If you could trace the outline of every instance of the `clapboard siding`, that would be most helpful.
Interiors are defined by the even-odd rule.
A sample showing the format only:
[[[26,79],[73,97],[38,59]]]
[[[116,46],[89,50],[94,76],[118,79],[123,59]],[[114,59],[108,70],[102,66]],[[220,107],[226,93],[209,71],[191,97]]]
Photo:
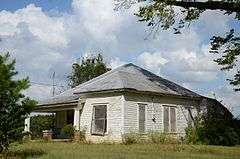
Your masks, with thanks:
[[[184,135],[187,124],[188,112],[186,108],[188,107],[192,107],[193,115],[196,115],[197,110],[196,108],[198,103],[194,101],[160,96],[153,96],[141,94],[127,93],[122,94],[107,94],[99,96],[95,95],[87,98],[81,114],[80,121],[80,128],[86,130],[86,136],[87,140],[94,142],[110,141],[114,141],[121,142],[123,134],[133,132],[139,132],[139,103],[145,104],[145,133],[154,131],[163,132],[163,106],[165,105],[176,106],[176,127],[177,133]],[[107,133],[103,136],[91,135],[91,126],[93,105],[97,105],[98,104],[107,104]]]
[[[102,96],[101,97],[95,96],[87,98],[81,114],[80,121],[80,125],[81,129],[85,129],[86,131],[86,137],[88,141],[96,142],[109,141],[109,140],[114,141],[119,141],[123,140],[121,139],[123,132],[123,103],[124,97],[121,95],[115,95],[109,96]],[[91,125],[92,117],[93,105],[97,105],[100,104],[106,104],[107,106],[107,133],[103,136],[101,136],[91,135]]]
[[[124,133],[134,132],[138,132],[138,103],[146,104],[146,133],[153,131],[163,132],[163,106],[166,105],[175,106],[176,108],[176,124],[177,128],[176,129],[178,134],[184,134],[188,121],[188,112],[187,108],[192,106],[192,115],[196,115],[197,110],[198,102],[191,100],[174,98],[159,96],[152,96],[139,94],[125,93],[124,96],[125,96],[124,107]]]

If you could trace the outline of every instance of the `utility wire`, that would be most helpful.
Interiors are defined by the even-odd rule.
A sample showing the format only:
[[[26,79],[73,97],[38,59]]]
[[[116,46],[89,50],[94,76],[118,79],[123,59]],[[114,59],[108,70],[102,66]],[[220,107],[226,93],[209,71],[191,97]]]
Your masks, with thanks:
[[[29,83],[37,85],[49,86],[53,86],[53,84],[48,83],[34,82],[32,81]],[[59,87],[63,87],[65,86],[61,85],[54,84],[54,86]]]

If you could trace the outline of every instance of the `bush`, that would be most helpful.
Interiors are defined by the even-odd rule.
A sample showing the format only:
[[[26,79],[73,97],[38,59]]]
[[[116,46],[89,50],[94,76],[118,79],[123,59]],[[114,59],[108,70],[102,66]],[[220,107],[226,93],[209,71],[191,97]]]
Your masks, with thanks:
[[[217,145],[230,146],[236,145],[240,143],[240,137],[238,132],[238,128],[233,126],[233,121],[235,120],[230,119],[226,119],[222,118],[222,119],[216,117],[208,114],[208,116],[204,115],[202,115],[199,117],[195,119],[195,124],[194,126],[190,125],[185,129],[186,133],[186,140],[188,143],[197,144]]]
[[[123,135],[123,144],[130,145],[131,144],[135,144],[140,142],[140,135],[136,133],[130,132],[132,133],[127,133]]]
[[[86,142],[86,129],[83,129],[79,131],[74,132],[76,133],[75,140],[81,142]]]
[[[74,136],[75,129],[73,125],[71,124],[67,124],[69,125],[65,125],[61,130],[61,135],[62,135],[67,138],[71,138],[71,140]]]
[[[152,143],[159,143],[164,144],[166,142],[167,138],[167,134],[166,133],[156,132],[151,132],[150,134],[149,132],[149,137]]]
[[[187,128],[186,126],[185,133],[186,131],[185,141],[189,144],[197,144],[198,140],[199,142],[198,136],[195,129],[194,128],[190,123]]]
[[[30,124],[31,124],[30,128],[32,135],[33,138],[41,138],[42,136],[42,131],[45,130],[52,130],[54,127],[54,122],[55,116],[53,115],[39,115],[31,117],[31,121]]]
[[[150,140],[152,143],[161,144],[175,144],[179,143],[179,142],[177,138],[170,134],[159,132],[151,132],[150,134],[149,132],[149,136],[148,134]]]

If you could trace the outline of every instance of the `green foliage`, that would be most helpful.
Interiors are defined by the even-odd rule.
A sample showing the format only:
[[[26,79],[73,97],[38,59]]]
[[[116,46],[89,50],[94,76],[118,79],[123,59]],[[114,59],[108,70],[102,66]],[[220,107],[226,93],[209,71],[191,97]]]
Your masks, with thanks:
[[[73,125],[71,124],[67,124],[69,125],[65,125],[61,130],[61,134],[66,137],[69,138],[71,138],[71,140],[74,136],[75,129]]]
[[[198,144],[199,141],[198,136],[196,131],[192,125],[193,124],[188,124],[188,127],[185,128],[185,132],[186,134],[185,139],[188,144]]]
[[[136,15],[138,16],[140,21],[146,22],[150,29],[150,34],[155,34],[161,29],[165,30],[169,29],[173,30],[174,34],[180,34],[183,29],[190,26],[191,23],[198,20],[202,13],[208,10],[217,10],[221,11],[224,15],[228,15],[234,18],[239,21],[240,19],[240,0],[222,1],[189,1],[167,0],[151,0],[149,4],[141,7]],[[236,71],[231,79],[227,79],[234,88],[235,91],[240,91],[240,72],[239,68],[240,48],[240,39],[239,32],[234,31],[234,28],[239,31],[239,28],[235,25],[225,37],[219,36],[213,36],[211,39],[211,48],[210,52],[217,53],[217,56],[221,55],[221,57],[214,60],[218,65],[222,66],[222,70],[231,70],[236,68]],[[123,5],[126,4],[125,0],[121,0]],[[235,14],[235,17],[230,15]],[[180,9],[175,9],[177,7]],[[121,5],[119,2],[118,5]],[[120,8],[119,6],[116,8]]]
[[[234,34],[234,30],[232,28],[229,33],[227,33],[225,37],[217,36],[213,36],[211,40],[211,53],[220,54],[221,54],[221,57],[216,59],[215,61],[217,64],[222,66],[221,70],[232,70],[237,64],[239,59],[240,51],[240,37],[236,37]],[[229,80],[231,85],[236,86],[235,91],[240,91],[240,71],[239,69],[235,75],[234,75],[233,79],[227,79]]]
[[[75,135],[74,133],[75,137],[74,135],[75,141],[76,141],[84,143],[86,143],[86,129],[83,129],[79,131],[75,131]]]
[[[149,138],[151,143],[160,144],[179,144],[180,142],[177,136],[172,135],[174,134],[169,134],[161,132],[159,132],[153,131],[155,132],[151,132],[148,134],[148,138]]]
[[[230,146],[238,144],[240,144],[240,138],[239,127],[238,127],[234,124],[235,120],[231,118],[223,116],[222,117],[213,112],[207,112],[209,113],[204,113],[195,119],[195,124],[193,127],[190,123],[186,129],[186,140],[188,143],[197,144],[202,144],[219,145]]]
[[[106,65],[101,54],[98,54],[97,56],[82,58],[82,61],[79,63],[74,63],[72,66],[72,72],[70,76],[68,76],[69,81],[70,81],[69,85],[72,87],[74,87],[80,84],[90,80],[110,70]]]
[[[42,138],[42,131],[45,130],[53,130],[54,126],[54,122],[55,120],[54,115],[39,115],[31,117],[31,125],[30,127],[33,139],[34,138]]]
[[[86,130],[84,129],[82,130],[80,130],[79,133],[79,137],[80,141],[85,142],[86,142]]]
[[[165,143],[167,138],[167,134],[166,133],[156,132],[153,132],[149,133],[149,136],[152,142],[155,143],[159,143],[164,144]]]
[[[240,153],[240,146],[231,147],[217,146],[195,145],[183,145],[179,154],[179,148],[181,145],[167,144],[136,144],[132,145],[112,144],[79,144],[68,142],[31,142],[13,146],[11,146],[9,152],[6,157],[0,154],[0,158],[17,159],[41,158],[48,159],[77,159],[81,158],[94,159],[154,159],[216,159],[239,159]]]
[[[178,144],[180,143],[177,137],[173,136],[175,135],[159,132],[153,131],[155,132],[151,132],[145,135],[146,134],[140,134],[133,132],[127,133],[123,135],[123,144],[129,145],[132,144],[142,144],[140,143],[148,144],[152,143],[157,144]]]
[[[123,144],[129,145],[132,144],[136,144],[140,142],[140,135],[136,133],[130,132],[131,133],[127,133],[122,136],[123,140]]]
[[[28,98],[23,95],[22,91],[27,89],[29,86],[29,82],[28,78],[23,79],[19,80],[16,79],[17,72],[15,70],[15,60],[10,60],[10,56],[9,53],[5,55],[0,55],[0,111],[0,151],[7,150],[10,143],[17,140],[21,139],[23,134],[24,126],[24,120],[29,113],[33,110],[36,103],[35,101]]]
[[[148,134],[149,138],[152,143],[161,144],[175,144],[179,143],[178,139],[172,135],[170,134],[159,132],[152,132]]]

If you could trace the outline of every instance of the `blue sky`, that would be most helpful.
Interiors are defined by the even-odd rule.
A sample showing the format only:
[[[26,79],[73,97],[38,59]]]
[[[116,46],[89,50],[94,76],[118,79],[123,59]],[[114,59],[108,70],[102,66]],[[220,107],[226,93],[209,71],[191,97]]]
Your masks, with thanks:
[[[41,7],[43,10],[44,11],[48,12],[50,10],[56,10],[62,12],[70,12],[71,10],[71,5],[72,1],[70,0],[0,0],[1,5],[0,6],[0,10],[14,11],[18,9],[24,8],[25,7],[29,4],[34,3],[36,7]]]
[[[231,17],[224,15],[220,12],[206,11],[200,18],[198,22],[194,23],[183,31],[182,35],[174,35],[171,30],[167,31],[160,31],[156,37],[151,37],[145,40],[148,34],[146,24],[138,22],[137,18],[134,14],[140,5],[134,5],[129,10],[113,11],[114,5],[112,0],[98,1],[100,0],[40,0],[36,1],[32,0],[25,1],[13,0],[0,0],[0,37],[2,40],[0,43],[1,52],[8,51],[17,59],[17,67],[21,77],[29,76],[31,81],[39,83],[51,83],[51,73],[56,72],[57,84],[67,86],[67,76],[71,69],[71,65],[78,57],[88,56],[97,52],[102,52],[109,66],[114,68],[123,64],[131,62],[136,64],[157,74],[203,95],[211,97],[215,94],[218,100],[222,100],[225,105],[234,111],[235,114],[240,113],[239,105],[240,93],[235,93],[225,79],[231,77],[233,73],[219,71],[220,68],[212,61],[217,57],[209,53],[209,38],[213,35],[219,35],[233,27],[239,30],[239,22],[234,21]],[[25,93],[37,99],[42,99],[50,96],[52,88],[47,86],[32,84],[31,88]],[[57,90],[59,92],[63,90],[60,86]]]

